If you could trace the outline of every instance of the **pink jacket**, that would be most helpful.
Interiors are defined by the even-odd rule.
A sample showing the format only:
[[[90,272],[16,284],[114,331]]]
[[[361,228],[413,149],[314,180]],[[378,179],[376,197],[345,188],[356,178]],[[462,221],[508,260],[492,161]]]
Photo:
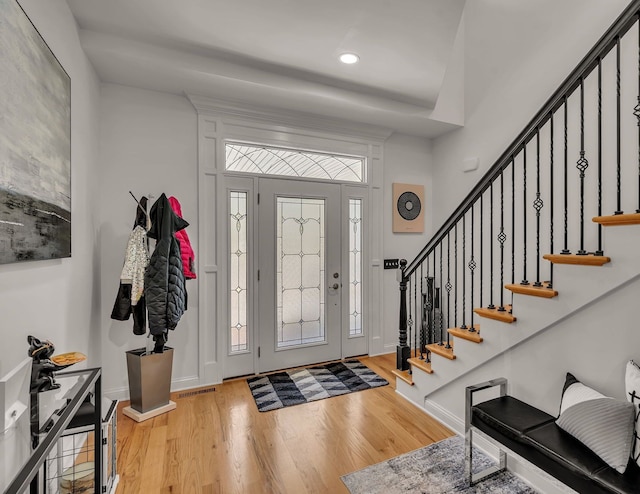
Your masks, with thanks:
[[[194,270],[195,255],[190,242],[186,229],[183,229],[175,233],[175,235],[179,242],[181,251],[181,256],[183,264],[183,270],[185,279],[195,279],[196,277]],[[171,196],[169,199],[170,204],[174,212],[181,218],[182,218],[181,206],[179,202],[175,197]]]

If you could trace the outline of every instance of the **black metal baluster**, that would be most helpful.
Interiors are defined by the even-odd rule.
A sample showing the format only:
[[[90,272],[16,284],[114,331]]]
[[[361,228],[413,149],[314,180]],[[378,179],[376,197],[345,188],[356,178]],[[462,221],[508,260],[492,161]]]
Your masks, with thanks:
[[[580,80],[580,126],[581,144],[580,157],[575,167],[580,171],[580,248],[576,255],[588,255],[584,248],[584,186],[585,172],[588,167],[588,161],[585,157],[584,142],[584,81],[582,77]]]
[[[527,278],[527,199],[527,145],[525,141],[523,149],[523,279],[520,284],[523,285],[529,285]]]
[[[636,213],[640,213],[640,14],[639,12],[637,21],[638,29],[638,95],[637,99],[638,103],[634,109],[634,114],[638,121],[638,187],[638,209],[636,209]]]
[[[494,261],[493,240],[494,226],[493,222],[494,210],[493,183],[493,181],[490,186],[490,231],[489,235],[491,240],[490,243],[490,303],[487,309],[495,309],[493,294],[494,296]]]
[[[444,319],[442,307],[443,307],[442,299],[443,295],[442,290],[440,290],[438,296],[439,294],[439,311],[440,309],[439,325],[440,341],[442,341],[442,334],[444,321],[442,320]],[[443,240],[440,243],[440,266],[439,264],[440,272],[440,283],[442,283],[443,277],[443,256],[442,252],[443,248]]]
[[[434,247],[433,268],[433,274],[431,286],[429,295],[431,300],[431,313],[433,316],[432,320],[433,332],[435,335],[435,328],[436,318],[435,320],[436,313],[435,309],[439,307],[439,304],[436,299],[438,288],[436,288],[436,256],[435,258],[436,252],[436,247]]]
[[[425,317],[426,309],[426,291],[425,280],[422,275],[422,266],[421,264],[420,273],[421,313],[421,325],[420,338],[419,357],[420,361],[424,359],[424,343],[426,339],[427,329],[427,318]]]
[[[561,252],[561,254],[567,255],[571,253],[568,249],[568,105],[567,96],[564,96],[564,170],[564,248]]]
[[[418,272],[417,269],[414,273],[414,290],[415,316],[415,322],[414,341],[413,352],[412,357],[417,357],[419,352],[418,341],[418,333],[422,331],[422,311],[418,302],[419,298],[417,293],[418,279]],[[422,263],[419,268],[422,270]],[[423,279],[420,279],[421,284]]]
[[[426,298],[427,308],[426,306],[427,314],[426,326],[427,330],[427,339],[432,330],[432,322],[430,318],[429,307],[430,300],[431,294],[430,295],[429,276],[430,276],[429,271],[429,258],[428,255],[424,262],[426,265],[426,271],[425,288]]]
[[[597,192],[598,198],[598,216],[602,216],[602,69],[601,58],[598,58],[598,132],[598,156],[597,154],[598,164]],[[598,248],[595,255],[600,256],[604,256],[602,245],[602,224],[598,223]],[[640,121],[639,123],[639,130],[640,128]]]
[[[471,307],[470,315],[471,321],[469,329],[469,332],[475,332],[474,323],[474,313],[473,309],[474,305],[474,272],[476,268],[476,263],[474,259],[474,231],[475,227],[474,220],[474,211],[475,207],[472,203],[471,210],[471,255],[470,260],[468,266],[471,272],[471,295],[470,299]]]
[[[552,111],[550,114],[550,253],[554,254],[554,114]],[[552,288],[553,284],[553,271],[554,263],[550,263],[549,270],[550,268],[550,280],[547,288]]]
[[[412,285],[412,279],[410,275],[408,283],[408,299],[409,303],[408,308],[408,318],[407,322],[408,332],[408,337],[410,350],[409,353],[409,358],[413,357],[413,351],[411,350],[412,336],[413,325],[412,302],[412,297],[411,293]],[[409,373],[412,373],[411,367]]]
[[[536,187],[537,185],[536,194],[536,198],[533,203],[533,206],[536,212],[536,280],[533,286],[538,287],[542,287],[540,272],[540,212],[543,206],[543,202],[541,198],[540,185],[540,140],[539,129],[536,129]]]
[[[515,285],[515,201],[516,203],[515,194],[515,162],[513,157],[512,160],[512,169],[511,198],[512,211],[511,212],[511,230],[512,234],[511,251],[511,283]]]
[[[506,310],[504,306],[504,243],[506,239],[506,236],[504,232],[504,167],[500,174],[500,232],[497,238],[500,244],[500,305],[497,311],[503,312]],[[512,155],[511,160],[512,169],[514,169],[514,159]],[[481,212],[481,219],[483,216]]]
[[[445,288],[447,291],[447,324],[449,327],[451,318],[450,317],[450,297],[452,286],[450,280],[450,258],[451,260],[450,251],[450,230],[447,233],[447,282]],[[443,343],[443,336],[442,334],[443,328],[441,328],[440,336],[440,340],[439,344],[442,345]]]
[[[620,37],[616,37],[616,92],[617,96],[616,117],[616,126],[617,166],[616,170],[617,178],[617,209],[614,214],[617,215],[623,214],[621,207],[621,81],[620,58]]]
[[[399,323],[399,343],[397,347],[396,362],[397,369],[402,370],[407,370],[409,367],[407,360],[410,354],[410,349],[407,343],[407,281],[404,274],[407,264],[406,259],[401,259],[399,264],[400,264],[401,275],[400,282],[400,300]]]
[[[466,211],[462,217],[462,324],[459,328],[464,330],[468,329],[466,325],[466,268],[465,264],[466,258]]]
[[[479,280],[480,284],[479,297],[479,307],[483,307],[483,267],[484,263],[483,248],[483,223],[482,219],[484,218],[483,213],[483,204],[484,192],[480,197],[480,219],[481,217],[480,226],[480,271]]]
[[[423,273],[423,266],[421,263],[420,268],[420,282],[422,302],[421,323],[420,342],[419,351],[420,355],[420,359],[422,359],[427,338],[427,332],[426,321],[424,315],[425,305],[425,301],[426,287],[424,282]]]
[[[454,327],[458,327],[457,322],[458,300],[458,261],[457,259],[458,255],[458,251],[457,246],[458,240],[457,227],[458,223],[456,223],[454,227],[454,283],[455,287],[454,300]],[[450,335],[447,330],[447,342],[445,348],[449,349],[451,348],[450,341]]]

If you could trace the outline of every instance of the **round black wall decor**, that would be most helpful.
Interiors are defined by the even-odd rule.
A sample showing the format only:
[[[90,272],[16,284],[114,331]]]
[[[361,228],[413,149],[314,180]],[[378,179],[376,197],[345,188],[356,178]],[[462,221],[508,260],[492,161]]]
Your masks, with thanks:
[[[397,209],[399,214],[403,219],[408,220],[412,220],[416,219],[419,215],[421,211],[421,203],[419,197],[413,192],[406,191],[402,193],[399,197],[397,203]]]

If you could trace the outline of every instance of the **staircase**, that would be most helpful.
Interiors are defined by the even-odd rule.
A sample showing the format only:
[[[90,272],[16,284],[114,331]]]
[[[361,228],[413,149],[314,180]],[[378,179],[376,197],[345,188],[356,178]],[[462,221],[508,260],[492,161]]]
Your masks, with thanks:
[[[611,292],[640,277],[640,257],[628,246],[637,244],[640,217],[640,0],[633,1],[490,169],[412,262],[401,262],[399,343],[397,350],[397,391],[422,408],[428,397],[455,380],[597,303]],[[613,336],[602,338],[602,345],[613,345]]]

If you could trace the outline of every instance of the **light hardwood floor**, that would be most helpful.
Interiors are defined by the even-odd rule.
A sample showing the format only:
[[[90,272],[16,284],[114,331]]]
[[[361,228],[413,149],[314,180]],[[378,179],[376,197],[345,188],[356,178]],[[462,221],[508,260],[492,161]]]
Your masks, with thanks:
[[[176,410],[139,424],[118,413],[118,472],[121,479],[116,493],[221,493],[228,494],[297,493],[347,493],[340,476],[451,436],[451,431],[406,401],[395,393],[395,378],[390,372],[395,366],[395,354],[360,359],[389,381],[391,385],[264,413],[258,412],[245,380],[234,380],[215,386],[215,391],[179,398],[185,392],[173,393],[172,398],[177,404]]]

